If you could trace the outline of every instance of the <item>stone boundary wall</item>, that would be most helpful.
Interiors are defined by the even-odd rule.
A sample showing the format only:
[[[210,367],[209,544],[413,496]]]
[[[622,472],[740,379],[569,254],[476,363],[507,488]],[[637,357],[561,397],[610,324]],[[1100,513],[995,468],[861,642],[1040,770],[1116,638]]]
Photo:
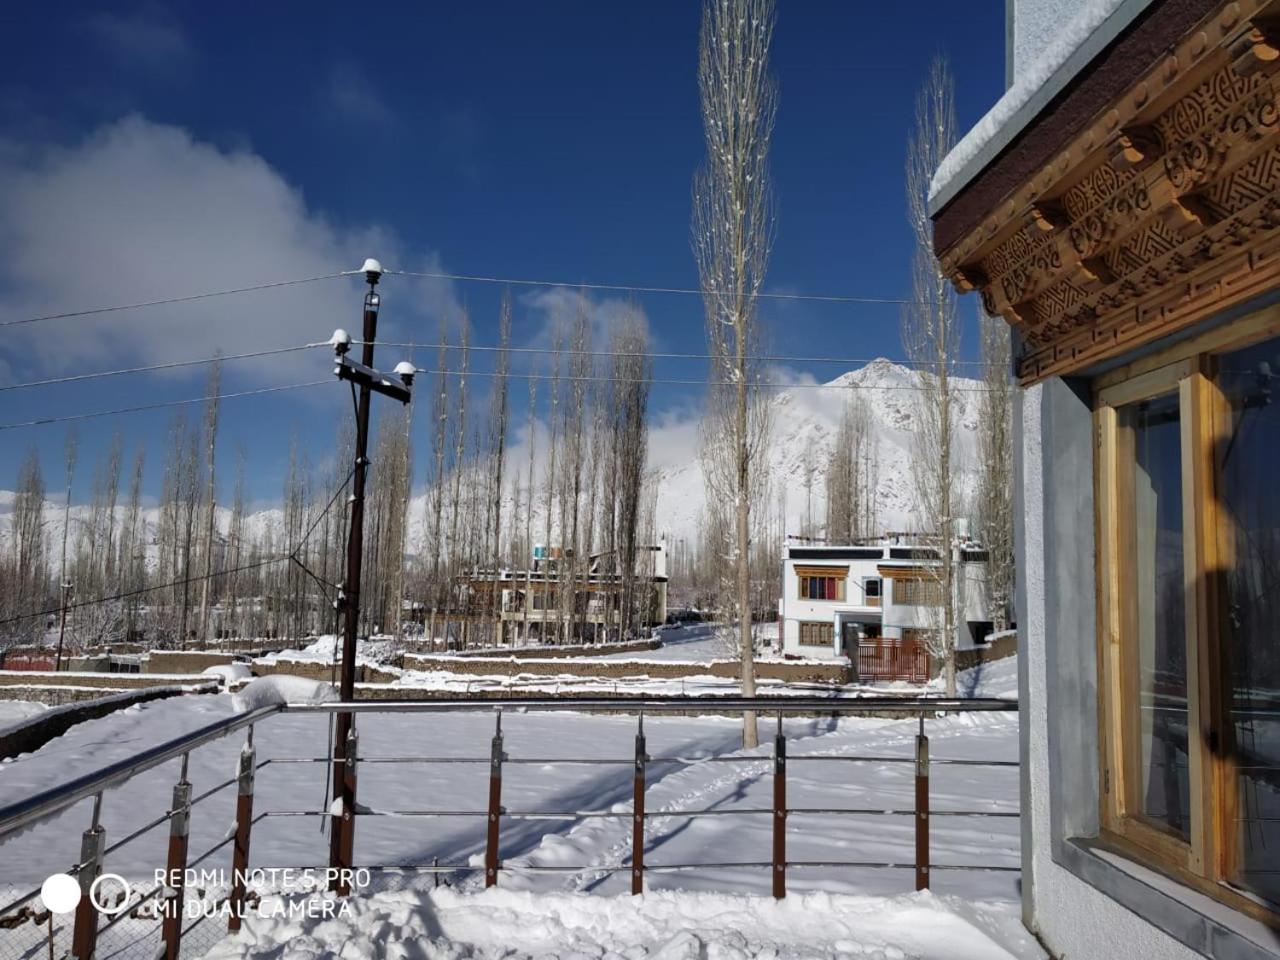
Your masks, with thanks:
[[[327,682],[333,677],[340,677],[340,668],[335,674],[330,663],[317,660],[301,660],[277,659],[272,661],[254,660],[249,665],[254,676],[267,676],[277,674],[289,675]],[[399,679],[400,674],[397,670],[366,664],[357,663],[355,667],[355,683],[391,683]]]
[[[141,669],[143,673],[199,674],[209,667],[228,665],[237,659],[232,652],[204,651],[152,651],[141,660]]]
[[[41,703],[53,707],[66,704],[100,699],[107,695],[126,692],[115,688],[101,687],[68,686],[64,685],[56,686],[12,684],[0,686],[0,700],[19,700]]]
[[[657,679],[673,679],[707,675],[724,678],[738,678],[742,667],[737,660],[720,660],[705,662],[580,658],[538,659],[462,657],[405,654],[404,661],[405,670],[439,671],[476,676],[515,676],[519,675],[592,677],[615,679],[645,675]],[[806,661],[756,660],[757,678],[792,682],[849,683],[854,679],[851,665],[845,661]]]
[[[403,644],[406,655],[495,658],[544,659],[609,655],[618,653],[651,651],[662,647],[661,639],[647,639],[624,642],[602,644],[544,645],[521,647],[492,647],[450,651],[434,649],[432,644],[426,641],[407,641]]]
[[[9,759],[24,753],[33,752],[79,723],[100,718],[118,710],[140,703],[182,695],[189,692],[187,687],[170,685],[137,690],[121,691],[85,702],[71,702],[40,713],[0,730],[0,759]]]
[[[127,690],[167,686],[205,686],[218,683],[216,678],[197,675],[177,674],[146,674],[51,671],[16,671],[0,670],[0,687],[11,685],[61,687],[86,687]]]

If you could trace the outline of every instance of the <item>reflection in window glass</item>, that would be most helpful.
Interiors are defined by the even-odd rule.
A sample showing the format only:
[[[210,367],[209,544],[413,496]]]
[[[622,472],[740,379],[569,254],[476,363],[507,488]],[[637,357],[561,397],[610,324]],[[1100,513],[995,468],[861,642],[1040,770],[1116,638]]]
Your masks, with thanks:
[[[1119,412],[1132,444],[1132,483],[1128,496],[1133,533],[1133,629],[1128,659],[1131,666],[1129,710],[1136,710],[1137,774],[1131,801],[1137,814],[1185,839],[1190,835],[1187,674],[1184,592],[1181,441],[1178,397],[1176,393],[1123,407]]]
[[[1229,741],[1224,746],[1236,764],[1235,831],[1237,845],[1232,882],[1280,903],[1280,706],[1280,498],[1275,491],[1280,469],[1280,341],[1273,340],[1220,357],[1218,382],[1231,410],[1230,425],[1218,451],[1221,539],[1229,564],[1225,579],[1225,642],[1229,671]]]

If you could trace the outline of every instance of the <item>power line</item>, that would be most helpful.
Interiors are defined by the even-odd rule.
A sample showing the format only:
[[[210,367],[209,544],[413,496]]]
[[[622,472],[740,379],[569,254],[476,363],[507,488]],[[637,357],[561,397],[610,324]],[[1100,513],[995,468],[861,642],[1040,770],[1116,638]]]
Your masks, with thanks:
[[[204,403],[215,400],[219,401],[299,389],[332,383],[330,379],[267,387],[224,394],[159,402],[115,409],[44,418],[29,421],[0,424],[0,431],[132,413],[177,406]]]
[[[0,385],[0,392],[53,385],[57,385],[118,376],[175,369],[184,367],[209,364],[284,354],[329,345],[325,343],[310,343],[301,345],[230,355],[218,355],[203,358],[168,362],[152,365],[86,373],[20,383]]]
[[[0,424],[2,431],[142,412],[158,409],[269,394],[313,387],[334,382],[326,379],[252,389],[230,393],[158,402],[125,407]],[[602,383],[636,383],[693,386],[732,386],[735,381],[694,378],[666,378],[662,377],[624,378],[609,376],[584,376],[526,373],[505,374],[516,379],[549,381],[558,379],[567,382]],[[777,390],[807,389],[826,390],[897,391],[924,391],[924,386],[903,384],[819,383],[776,383],[757,380],[753,385],[761,389]],[[494,378],[504,375],[493,371],[416,368],[418,374]],[[985,393],[990,391],[985,387],[952,387],[952,393]]]
[[[205,575],[182,578],[168,582],[122,592],[112,595],[79,602],[64,606],[68,611],[129,598],[140,595],[174,587],[200,582],[204,580],[259,568],[273,564],[288,561],[291,555],[283,555],[257,561]],[[0,625],[8,624],[59,613],[64,609],[63,604],[55,607],[6,618],[0,621]]]
[[[706,353],[600,351],[596,350],[558,349],[552,347],[522,347],[467,344],[466,350],[482,352],[502,352],[545,355],[588,356],[604,358],[627,357],[680,360],[718,360],[718,358]],[[748,355],[744,360],[756,362],[830,363],[850,366],[867,365],[887,357],[864,358],[769,355]],[[405,348],[461,350],[463,344],[384,341],[377,341],[376,346]],[[980,360],[953,360],[948,362],[948,366],[982,367],[1003,366]],[[927,361],[908,360],[889,360],[894,364],[907,367],[933,365]],[[362,345],[363,341],[355,340],[354,344]]]
[[[559,380],[569,382],[668,384],[675,385],[710,386],[733,386],[736,381],[718,380],[646,377],[642,378],[621,378],[610,376],[583,376],[525,373],[508,373],[509,377],[520,380]],[[765,381],[753,381],[752,386],[762,389],[788,390],[795,389],[914,391],[924,391],[926,387],[906,384],[810,383],[776,383]],[[505,375],[497,372],[487,371],[416,368],[417,374],[456,376],[460,378],[475,377],[495,378]],[[985,387],[951,387],[950,393],[985,393],[990,391]]]
[[[556,287],[573,288],[599,291],[704,296],[702,289],[584,282],[576,283],[558,281],[457,274],[442,272],[429,272],[398,270],[385,270],[387,274],[421,278],[520,286]],[[759,292],[752,294],[742,294],[746,299],[868,304],[906,305],[923,302],[912,299]]]
[[[191,576],[93,599],[1,619],[0,625],[4,625],[58,613],[64,609],[68,611],[129,598],[170,588],[201,582],[282,562],[295,562],[309,575],[315,578],[314,574],[299,560],[297,555],[324,516],[330,511],[352,477],[350,472],[289,553],[197,576]]]
[[[85,309],[60,313],[20,318],[16,318],[0,321],[0,327],[6,327],[58,319],[70,318],[196,301],[204,299],[303,284],[357,274],[361,271],[340,271],[332,273],[304,278],[267,282],[243,287],[220,290],[133,303]]]

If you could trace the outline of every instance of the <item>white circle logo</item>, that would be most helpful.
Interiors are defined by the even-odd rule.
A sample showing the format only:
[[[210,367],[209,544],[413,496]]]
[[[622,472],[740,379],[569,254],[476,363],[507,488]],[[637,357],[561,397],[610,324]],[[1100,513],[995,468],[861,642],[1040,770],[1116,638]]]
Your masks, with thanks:
[[[97,911],[107,916],[114,916],[129,908],[132,892],[130,884],[122,876],[112,873],[103,873],[93,881],[89,891],[89,900]],[[109,881],[118,884],[122,889],[122,896],[115,904],[103,902],[100,885]]]
[[[54,914],[67,914],[75,909],[81,898],[81,892],[79,882],[67,873],[58,873],[47,878],[42,885],[40,895],[45,908]]]

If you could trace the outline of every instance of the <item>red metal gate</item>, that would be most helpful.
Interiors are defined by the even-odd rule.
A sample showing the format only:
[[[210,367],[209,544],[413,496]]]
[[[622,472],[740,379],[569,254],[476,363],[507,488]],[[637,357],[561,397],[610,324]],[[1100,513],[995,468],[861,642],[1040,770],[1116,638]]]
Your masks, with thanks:
[[[858,649],[858,677],[863,682],[900,681],[922,684],[929,680],[929,664],[927,650],[920,640],[913,638],[902,639],[877,638],[860,641]]]

